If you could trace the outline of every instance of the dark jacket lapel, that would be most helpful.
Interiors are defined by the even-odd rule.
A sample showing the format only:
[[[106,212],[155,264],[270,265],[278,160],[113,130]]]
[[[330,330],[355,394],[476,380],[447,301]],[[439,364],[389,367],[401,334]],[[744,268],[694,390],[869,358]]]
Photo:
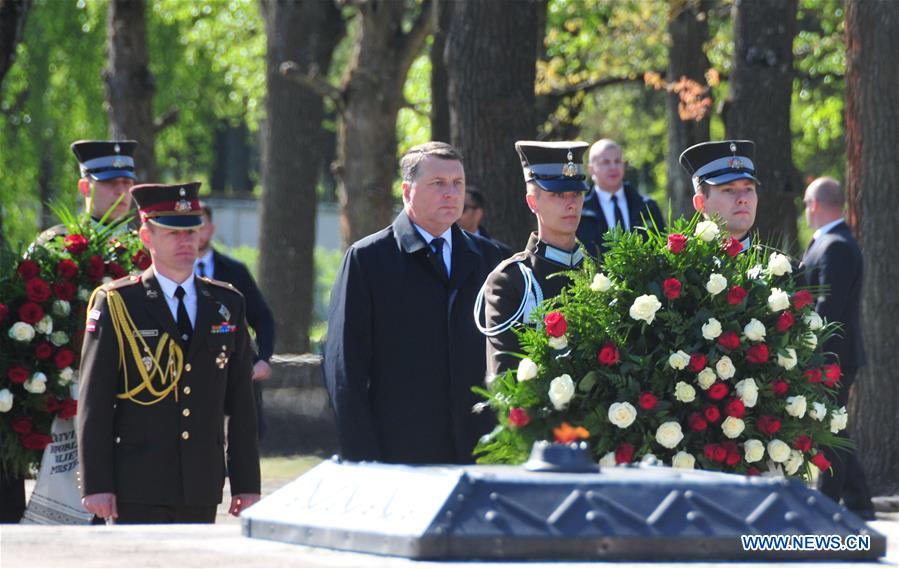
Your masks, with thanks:
[[[153,319],[157,321],[161,328],[173,338],[177,339],[179,335],[177,330],[176,323],[172,315],[152,267],[149,267],[142,275],[142,284],[144,288],[147,301],[144,305],[147,311]]]
[[[202,338],[208,337],[209,332],[215,319],[222,320],[217,314],[217,304],[209,290],[208,285],[201,279],[195,277],[195,285],[197,292],[197,312],[192,340],[188,351],[189,359],[193,358],[194,354],[202,342]]]
[[[609,228],[598,197],[598,190],[595,186],[588,192],[582,212],[582,216],[594,219],[597,227],[597,233],[595,237],[601,241],[601,237]]]

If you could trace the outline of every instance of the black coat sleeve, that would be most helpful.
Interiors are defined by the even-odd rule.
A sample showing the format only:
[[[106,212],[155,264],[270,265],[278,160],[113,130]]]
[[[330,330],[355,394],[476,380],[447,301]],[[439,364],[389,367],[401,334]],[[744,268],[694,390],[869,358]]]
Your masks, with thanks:
[[[825,250],[819,259],[816,281],[809,284],[816,285],[827,285],[829,289],[821,293],[817,300],[816,309],[820,316],[832,322],[846,322],[847,316],[848,300],[851,294],[850,289],[854,280],[860,273],[860,268],[849,244],[842,241],[833,241]]]
[[[485,289],[485,321],[488,328],[504,323],[515,314],[525,294],[523,277],[515,262],[511,262],[496,270],[488,276]],[[516,369],[521,359],[512,354],[522,351],[514,328],[521,324],[517,323],[497,336],[487,337],[487,375],[489,379],[510,369]]]
[[[273,314],[262,293],[247,267],[242,263],[219,254],[216,258],[215,279],[232,283],[244,296],[246,304],[246,317],[249,325],[255,333],[258,352],[257,359],[269,360],[274,352],[275,332],[275,326]]]
[[[325,349],[324,376],[336,418],[342,457],[349,460],[381,460],[382,452],[376,431],[370,400],[371,374],[373,355],[372,339],[373,329],[372,321],[373,317],[371,289],[357,249],[351,247],[345,254],[332,290],[328,318],[328,329]]]

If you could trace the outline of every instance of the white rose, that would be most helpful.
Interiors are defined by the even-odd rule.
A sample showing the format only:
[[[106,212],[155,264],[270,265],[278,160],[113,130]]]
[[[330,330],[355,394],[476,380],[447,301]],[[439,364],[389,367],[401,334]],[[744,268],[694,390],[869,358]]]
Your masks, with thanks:
[[[782,463],[789,459],[791,450],[789,446],[786,443],[779,439],[772,439],[767,446],[767,452],[770,458],[775,462]]]
[[[714,296],[722,292],[727,286],[727,279],[723,275],[716,273],[710,274],[710,276],[705,288],[713,296]]]
[[[709,242],[715,239],[719,235],[720,231],[719,227],[712,221],[705,220],[698,223],[697,227],[695,228],[694,235],[704,241]]]
[[[682,469],[695,469],[695,456],[690,453],[683,451],[679,451],[672,459],[672,467]]]
[[[629,427],[633,423],[636,418],[637,413],[633,405],[628,402],[617,402],[610,405],[608,412],[608,418],[611,423],[622,429]]]
[[[90,297],[91,293],[91,291],[85,288],[79,288],[77,296],[78,296],[79,300],[84,301],[88,301]]]
[[[74,380],[74,371],[71,367],[67,367],[59,372],[59,381],[62,385],[66,385],[70,383]]]
[[[754,280],[759,278],[763,272],[763,268],[759,265],[756,265],[747,270],[747,276],[750,280]]]
[[[823,326],[823,321],[819,314],[815,311],[811,311],[810,313],[806,314],[803,318],[804,323],[810,328],[808,329],[815,331],[821,329]]]
[[[572,398],[575,392],[575,386],[571,377],[567,373],[555,378],[551,381],[548,393],[550,399],[554,407],[558,410],[564,409],[568,404]]]
[[[607,452],[599,461],[599,467],[613,467],[617,465],[616,457],[614,452]]]
[[[690,355],[681,350],[670,354],[668,361],[670,367],[676,370],[681,370],[686,368],[690,361]]]
[[[803,455],[800,451],[793,449],[795,450],[791,450],[790,455],[788,459],[784,465],[784,470],[787,475],[794,475],[798,470],[804,461]]]
[[[675,396],[677,400],[686,403],[694,401],[696,396],[695,388],[683,381],[679,381],[675,387]]]
[[[10,411],[13,405],[14,396],[9,389],[2,389],[0,392],[0,413],[5,413]]]
[[[798,362],[796,353],[795,349],[791,348],[785,348],[786,356],[782,352],[778,352],[777,359],[777,364],[787,370],[791,370],[796,366]]]
[[[35,331],[32,326],[24,322],[15,322],[8,332],[9,337],[16,341],[26,343],[30,342],[35,337]]]
[[[739,396],[745,407],[750,408],[756,405],[759,393],[757,384],[754,379],[750,377],[742,380],[736,383],[735,388],[737,395]]]
[[[805,397],[801,395],[787,397],[786,402],[785,411],[790,415],[797,418],[803,418],[807,409],[807,402]]]
[[[805,346],[812,350],[813,350],[817,347],[818,341],[817,335],[813,331],[809,331],[802,335],[800,340]]]
[[[724,380],[732,378],[736,371],[731,359],[727,356],[722,356],[716,364],[716,372],[719,377]]]
[[[635,320],[644,320],[647,324],[651,324],[655,317],[656,312],[663,306],[655,295],[643,295],[636,298],[629,311],[630,317]]]
[[[748,340],[756,342],[763,340],[766,335],[766,329],[763,323],[753,317],[743,329],[743,334]]]
[[[776,276],[781,276],[785,274],[792,273],[792,267],[789,258],[784,255],[775,252],[769,257],[767,269],[769,274]]]
[[[51,310],[54,315],[58,317],[63,317],[68,316],[71,312],[71,306],[68,301],[60,300],[56,300],[53,304]]]
[[[597,273],[594,277],[590,285],[591,290],[598,292],[604,292],[608,291],[611,287],[611,280],[607,276],[602,273]]]
[[[53,321],[50,315],[45,315],[35,326],[37,332],[43,334],[47,335],[53,332]]]
[[[738,437],[745,430],[745,424],[743,420],[739,418],[731,416],[728,416],[722,423],[721,428],[726,437],[733,439]]]
[[[697,375],[697,382],[703,390],[707,390],[717,381],[717,377],[714,371],[710,368],[706,367]]]
[[[679,444],[684,437],[681,426],[677,421],[667,421],[659,426],[655,435],[655,440],[661,445],[666,448],[673,449]]]
[[[720,322],[714,318],[710,318],[701,328],[702,336],[707,340],[713,340],[722,334],[722,327]]]
[[[548,341],[549,347],[555,350],[562,350],[568,347],[567,335],[563,335],[559,337],[550,337]]]
[[[845,405],[839,409],[832,410],[831,415],[830,428],[831,432],[835,434],[846,428],[848,421],[848,416]]]
[[[789,308],[790,304],[789,295],[784,291],[778,288],[772,288],[771,293],[767,299],[767,303],[770,311],[774,313],[783,311]]]
[[[764,458],[765,448],[764,444],[759,439],[749,439],[743,444],[744,448],[744,456],[747,463],[758,462]]]
[[[530,380],[536,377],[538,373],[538,367],[530,358],[525,358],[520,361],[517,371],[517,380],[521,382]]]
[[[811,408],[808,413],[810,417],[819,421],[822,421],[826,418],[827,412],[826,406],[822,403],[818,402],[814,402]]]
[[[46,383],[47,379],[44,373],[38,372],[33,375],[30,379],[26,380],[23,386],[25,390],[31,393],[38,394],[44,393],[46,390]]]
[[[70,340],[69,335],[62,331],[58,331],[51,334],[50,338],[50,342],[56,346],[59,347],[63,346],[69,343]]]

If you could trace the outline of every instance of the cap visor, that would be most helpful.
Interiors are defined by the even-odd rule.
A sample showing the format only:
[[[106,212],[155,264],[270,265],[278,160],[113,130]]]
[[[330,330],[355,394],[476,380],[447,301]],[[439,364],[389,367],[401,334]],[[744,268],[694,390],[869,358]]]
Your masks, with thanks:
[[[90,175],[91,178],[98,181],[105,181],[117,178],[129,178],[136,181],[136,176],[134,172],[129,170],[109,170]]]
[[[183,229],[200,227],[204,224],[202,215],[180,215],[176,216],[162,216],[150,218],[146,221],[158,226],[171,229]]]
[[[586,192],[590,190],[590,188],[585,181],[579,180],[544,180],[532,179],[531,181],[538,185],[543,190],[555,193],[574,192]]]
[[[740,179],[748,179],[760,184],[759,180],[752,175],[746,172],[732,172],[723,174],[704,180],[704,182],[710,185],[719,185],[728,183]]]

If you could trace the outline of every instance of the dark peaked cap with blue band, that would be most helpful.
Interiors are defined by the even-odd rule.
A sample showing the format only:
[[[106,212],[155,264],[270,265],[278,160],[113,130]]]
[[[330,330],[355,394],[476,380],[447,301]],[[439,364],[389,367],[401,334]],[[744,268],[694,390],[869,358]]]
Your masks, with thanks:
[[[589,191],[590,187],[586,182],[586,177],[583,164],[583,155],[589,147],[587,143],[579,141],[563,141],[553,142],[531,141],[516,141],[515,146],[522,163],[525,181],[536,183],[542,190],[559,193],[575,191],[584,192]]]
[[[747,140],[726,140],[700,143],[685,150],[680,156],[679,161],[683,168],[691,175],[695,191],[698,190],[701,184],[718,185],[725,184],[738,179],[748,179],[760,184],[757,178],[754,163],[754,142]]]
[[[71,148],[79,163],[82,178],[90,177],[95,180],[102,181],[123,177],[132,179],[136,179],[133,155],[138,143],[132,140],[117,140],[109,141],[81,140],[72,143]]]
[[[201,182],[186,183],[166,185],[162,184],[144,184],[133,186],[130,191],[131,195],[137,206],[141,222],[148,223],[171,229],[185,229],[198,227],[204,224],[203,213],[198,196]]]

